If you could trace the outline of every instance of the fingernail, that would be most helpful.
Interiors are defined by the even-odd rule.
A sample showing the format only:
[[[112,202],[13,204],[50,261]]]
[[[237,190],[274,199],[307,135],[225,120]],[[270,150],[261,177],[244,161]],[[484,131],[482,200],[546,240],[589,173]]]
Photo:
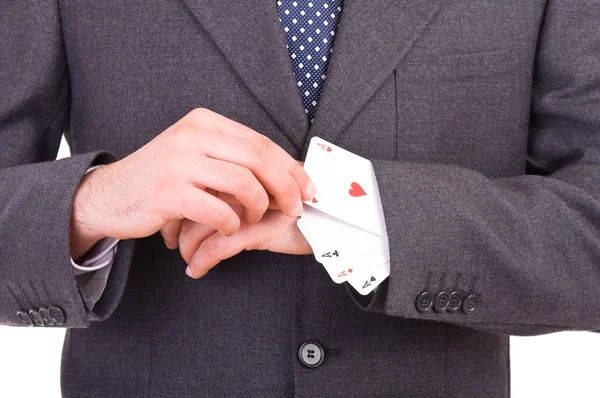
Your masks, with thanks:
[[[300,216],[303,212],[303,204],[300,200],[296,205],[294,209],[294,215],[296,216]]]
[[[193,278],[193,275],[190,267],[188,266],[185,271],[188,277],[189,276],[191,278]]]
[[[306,192],[309,197],[309,199],[312,199],[316,194],[316,188],[312,182],[310,180],[307,186],[306,191]]]

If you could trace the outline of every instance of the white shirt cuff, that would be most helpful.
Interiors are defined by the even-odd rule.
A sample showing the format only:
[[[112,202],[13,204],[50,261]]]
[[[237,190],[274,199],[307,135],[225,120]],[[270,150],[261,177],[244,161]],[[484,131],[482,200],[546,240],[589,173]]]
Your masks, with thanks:
[[[110,238],[104,238],[99,241],[83,256],[76,263],[71,257],[71,264],[78,270],[83,272],[79,273],[94,271],[107,266],[114,259],[113,250],[116,255],[116,246],[120,239]]]

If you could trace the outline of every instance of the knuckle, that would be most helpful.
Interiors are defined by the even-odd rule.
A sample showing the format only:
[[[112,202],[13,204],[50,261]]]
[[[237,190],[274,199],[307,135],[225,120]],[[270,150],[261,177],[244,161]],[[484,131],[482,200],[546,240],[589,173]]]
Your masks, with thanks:
[[[298,191],[294,180],[290,179],[286,179],[281,185],[281,195],[286,197],[290,197],[295,196]]]
[[[266,147],[262,145],[256,145],[250,144],[250,151],[252,154],[257,164],[257,165],[262,166],[266,165],[268,162],[269,157],[269,153]]]
[[[262,135],[259,135],[259,144],[260,146],[266,148],[264,149],[268,151],[272,150],[273,146],[276,145],[271,139],[266,136]]]
[[[216,229],[225,231],[230,232],[235,229],[235,225],[236,223],[232,213],[225,208],[221,206],[213,210],[213,215],[212,215]]]
[[[190,214],[193,214],[195,209],[194,210],[195,205],[202,209],[205,205],[203,200],[199,200],[195,203],[187,198],[184,194],[179,197],[175,197],[174,204],[174,208],[177,212],[176,216],[180,218],[188,218]],[[186,233],[185,229],[189,228],[184,221],[184,225],[182,225],[181,234],[185,234]]]
[[[229,222],[229,218],[230,216],[227,211],[226,212],[223,208],[219,207],[219,208],[213,210],[213,219],[215,224],[219,226],[224,226]]]
[[[269,202],[268,196],[260,189],[258,189],[251,195],[250,200],[250,204],[251,206],[264,212],[268,208]]]
[[[200,250],[201,249],[202,254],[212,259],[218,257],[219,249],[219,245],[216,241],[208,242],[210,241],[206,241],[201,244]]]
[[[222,174],[222,171],[217,165],[213,159],[206,157],[200,157],[197,161],[199,166],[203,169],[205,173],[210,174],[208,175],[219,176],[219,178]]]
[[[186,238],[190,236],[192,234],[195,224],[195,223],[187,219],[182,223],[180,231],[180,235],[182,238],[186,237]]]
[[[212,112],[206,108],[199,107],[194,109],[187,114],[194,119],[198,119],[201,120],[208,117],[212,114]]]
[[[249,170],[244,168],[236,174],[235,181],[235,185],[239,192],[243,193],[253,188],[253,174]]]
[[[179,151],[183,149],[189,148],[193,141],[193,128],[185,123],[181,123],[173,128],[172,133],[171,131],[172,142],[176,151]]]

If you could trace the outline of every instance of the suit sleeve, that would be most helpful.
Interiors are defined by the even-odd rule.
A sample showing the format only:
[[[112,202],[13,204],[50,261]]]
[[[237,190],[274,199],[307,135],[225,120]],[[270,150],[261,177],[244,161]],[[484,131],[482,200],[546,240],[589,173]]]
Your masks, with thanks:
[[[93,165],[111,162],[113,156],[104,152],[85,153],[54,162],[69,113],[69,81],[60,25],[60,17],[55,0],[10,0],[3,5],[0,15],[0,46],[4,54],[0,58],[0,204],[0,324],[20,326],[44,326],[87,327],[90,321],[106,319],[116,308],[125,285],[133,248],[133,242],[122,242],[104,295],[96,305],[93,312],[85,307],[70,260],[69,239],[69,228],[73,197],[86,170]]]
[[[391,275],[373,294],[364,298],[353,293],[354,298],[364,309],[412,319],[440,321],[503,334],[530,335],[563,330],[600,330],[600,31],[596,22],[600,19],[600,1],[567,2],[552,0],[548,3],[538,45],[532,96],[532,111],[528,142],[527,174],[520,176],[501,178],[489,178],[476,171],[456,166],[374,160],[374,167],[381,194],[390,241]]]

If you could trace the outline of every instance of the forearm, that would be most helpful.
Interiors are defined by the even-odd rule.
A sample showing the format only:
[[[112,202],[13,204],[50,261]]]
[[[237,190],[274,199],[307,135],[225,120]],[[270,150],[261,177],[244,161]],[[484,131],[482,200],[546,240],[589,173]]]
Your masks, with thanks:
[[[69,256],[69,225],[74,194],[85,171],[96,162],[106,162],[110,160],[105,153],[88,153],[61,160],[6,168],[0,170],[0,236],[0,251],[3,264],[0,268],[0,278],[3,282],[0,295],[0,324],[21,325],[15,314],[17,310],[28,310],[55,305],[60,306],[67,317],[64,327],[86,327],[89,321],[75,282],[73,271]]]
[[[543,333],[549,330],[574,329],[594,330],[600,327],[600,307],[594,297],[600,285],[600,183],[600,166],[574,167],[553,177],[527,176],[488,178],[478,172],[455,166],[386,161],[374,161],[388,229],[392,271],[386,291],[379,291],[371,299],[370,308],[395,316],[442,321],[508,333]],[[434,310],[419,311],[417,297],[426,290],[436,296],[440,291],[461,291],[464,298],[471,294],[479,295],[478,307],[470,313]],[[589,157],[600,163],[600,154],[590,150]],[[576,296],[577,300],[567,298]]]

